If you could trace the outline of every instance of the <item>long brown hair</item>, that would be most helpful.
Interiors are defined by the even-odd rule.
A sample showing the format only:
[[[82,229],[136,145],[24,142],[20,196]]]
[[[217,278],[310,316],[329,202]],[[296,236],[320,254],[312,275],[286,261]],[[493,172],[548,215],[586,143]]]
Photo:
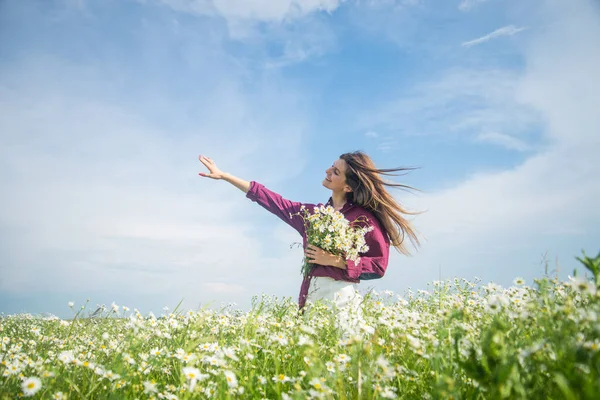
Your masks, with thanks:
[[[386,190],[385,186],[400,188],[406,190],[417,190],[409,186],[383,180],[381,175],[397,175],[400,171],[402,175],[415,168],[404,168],[378,169],[368,155],[360,151],[345,153],[340,156],[347,164],[345,175],[346,182],[353,190],[345,195],[348,200],[371,211],[378,219],[384,227],[392,245],[400,252],[406,255],[410,254],[405,243],[405,239],[407,235],[415,248],[420,245],[416,230],[412,226],[411,222],[406,219],[404,215],[414,215],[420,212],[409,211],[396,201],[392,195]]]

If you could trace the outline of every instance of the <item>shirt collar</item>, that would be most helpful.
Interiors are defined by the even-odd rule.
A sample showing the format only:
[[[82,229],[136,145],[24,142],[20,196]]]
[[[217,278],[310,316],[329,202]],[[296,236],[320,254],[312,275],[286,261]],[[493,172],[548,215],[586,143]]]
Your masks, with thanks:
[[[350,200],[346,200],[346,202],[340,211],[342,213],[354,205]],[[333,204],[332,197],[330,197],[326,204],[327,205],[333,206]]]

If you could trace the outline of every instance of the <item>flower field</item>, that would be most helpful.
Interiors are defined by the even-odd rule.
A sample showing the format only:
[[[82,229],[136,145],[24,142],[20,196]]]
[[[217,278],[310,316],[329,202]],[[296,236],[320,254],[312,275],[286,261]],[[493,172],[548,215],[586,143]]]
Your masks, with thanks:
[[[0,320],[0,400],[24,397],[51,399],[128,399],[141,398],[180,399],[196,398],[235,399],[369,399],[384,398],[415,399],[596,399],[600,390],[600,294],[597,270],[599,259],[586,258],[584,264],[594,272],[595,281],[576,277],[565,282],[545,277],[528,286],[518,277],[510,289],[458,279],[432,283],[427,291],[408,292],[400,296],[388,292],[366,295],[361,317],[348,326],[340,326],[333,312],[324,304],[313,304],[304,315],[299,315],[296,304],[287,299],[256,298],[251,311],[243,312],[230,308],[166,313],[157,317],[114,305],[91,318],[82,308],[71,321],[25,315],[4,316]]]

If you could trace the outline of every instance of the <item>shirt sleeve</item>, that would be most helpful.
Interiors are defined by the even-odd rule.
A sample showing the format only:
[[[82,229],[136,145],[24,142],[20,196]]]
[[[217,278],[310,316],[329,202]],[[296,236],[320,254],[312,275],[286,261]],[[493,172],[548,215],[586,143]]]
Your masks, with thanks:
[[[294,214],[298,213],[303,205],[307,207],[310,205],[291,201],[284,198],[280,195],[268,189],[263,185],[254,181],[251,181],[249,190],[246,195],[247,198],[257,203],[270,212],[278,217],[304,236],[305,232],[304,222],[301,216],[297,215],[290,217],[290,214]]]
[[[355,262],[351,260],[347,260],[347,267],[345,271],[346,276],[351,279],[359,279],[364,280],[377,279],[383,277],[387,268],[389,255],[389,249],[390,245],[380,228],[375,225],[373,230],[369,232],[365,235],[365,240],[370,249],[360,257],[360,259]]]

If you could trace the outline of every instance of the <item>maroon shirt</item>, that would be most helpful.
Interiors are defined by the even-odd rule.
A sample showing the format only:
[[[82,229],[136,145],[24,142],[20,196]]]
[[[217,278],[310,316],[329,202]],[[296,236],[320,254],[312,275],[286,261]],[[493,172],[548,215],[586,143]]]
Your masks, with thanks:
[[[361,254],[358,263],[347,259],[347,268],[343,269],[315,264],[309,276],[303,279],[298,302],[301,309],[305,304],[311,277],[329,277],[334,279],[357,283],[363,280],[381,278],[385,273],[388,262],[390,243],[388,236],[378,220],[369,210],[347,201],[340,211],[350,223],[360,217],[366,217],[369,225],[375,228],[364,236],[369,249],[366,253]],[[300,211],[300,207],[304,205],[309,211],[322,204],[317,205],[297,202],[293,202],[270,190],[261,184],[252,181],[246,197],[260,205],[278,217],[299,232],[303,239],[303,248],[307,248],[307,240],[303,218],[297,214],[290,218],[290,213],[295,214]],[[331,197],[327,204],[332,205]]]

